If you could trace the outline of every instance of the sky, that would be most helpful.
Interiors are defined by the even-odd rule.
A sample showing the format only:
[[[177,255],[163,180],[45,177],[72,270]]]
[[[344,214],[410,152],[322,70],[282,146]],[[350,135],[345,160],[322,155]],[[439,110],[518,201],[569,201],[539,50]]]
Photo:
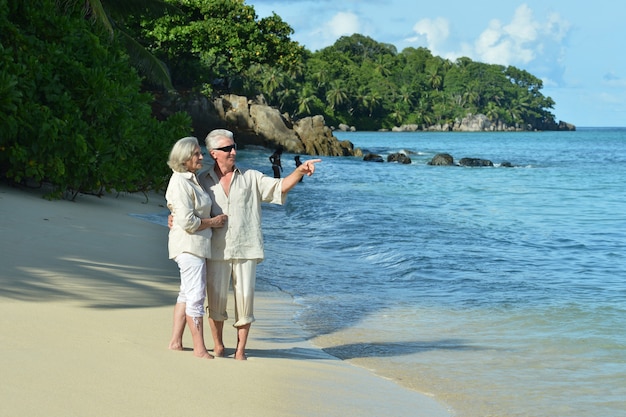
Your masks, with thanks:
[[[626,127],[626,23],[626,3],[606,0],[585,1],[579,0],[481,0],[477,1],[441,0],[429,1],[402,0],[245,0],[246,4],[253,6],[259,18],[269,16],[274,12],[295,30],[291,38],[313,52],[331,45],[339,38],[357,33],[367,36],[378,42],[394,45],[400,53],[406,47],[426,47],[435,55],[454,61],[460,57],[468,57],[474,61],[492,64],[509,65],[525,70],[543,81],[542,95],[553,98],[556,104],[551,111],[557,121],[564,121],[580,127]]]

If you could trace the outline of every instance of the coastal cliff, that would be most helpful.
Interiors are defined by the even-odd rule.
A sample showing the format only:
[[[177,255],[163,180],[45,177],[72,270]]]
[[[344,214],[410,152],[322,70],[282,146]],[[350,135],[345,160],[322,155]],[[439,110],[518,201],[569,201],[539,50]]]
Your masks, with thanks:
[[[160,99],[158,112],[164,115],[178,111],[185,111],[191,116],[193,123],[194,135],[202,140],[210,130],[223,127],[234,132],[237,141],[241,146],[252,145],[274,148],[282,147],[285,152],[325,156],[362,156],[361,149],[355,149],[350,141],[341,141],[333,135],[333,130],[325,124],[325,119],[321,115],[306,117],[295,121],[287,114],[281,114],[279,110],[268,105],[261,95],[252,100],[242,96],[228,94],[212,99],[199,95]]]

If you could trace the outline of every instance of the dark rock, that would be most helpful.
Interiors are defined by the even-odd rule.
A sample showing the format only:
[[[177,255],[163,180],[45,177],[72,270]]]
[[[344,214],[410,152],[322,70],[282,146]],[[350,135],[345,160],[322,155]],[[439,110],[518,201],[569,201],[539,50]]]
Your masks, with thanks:
[[[396,162],[402,164],[411,164],[412,162],[410,158],[405,154],[403,153],[397,152],[392,154],[388,155],[387,160],[387,162]]]
[[[478,158],[463,158],[459,160],[459,165],[463,166],[476,167],[494,166],[492,162],[489,160],[482,159]]]
[[[369,153],[367,153],[363,158],[364,161],[371,162],[384,162],[384,160],[380,155]]]
[[[561,131],[574,131],[576,130],[576,126],[572,124],[562,121],[560,121],[558,125],[558,130]]]
[[[454,161],[452,156],[446,153],[442,153],[444,154],[436,154],[428,163],[428,165],[441,166],[445,166],[454,165]]]

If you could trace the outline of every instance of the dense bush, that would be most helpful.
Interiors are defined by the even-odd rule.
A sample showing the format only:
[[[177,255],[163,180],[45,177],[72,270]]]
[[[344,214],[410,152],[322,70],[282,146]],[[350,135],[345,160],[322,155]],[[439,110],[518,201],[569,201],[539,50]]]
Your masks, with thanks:
[[[164,121],[157,121],[151,114],[152,95],[140,92],[141,81],[120,44],[83,17],[80,10],[60,9],[54,0],[15,1],[0,0],[0,158],[0,173],[9,180],[17,182],[51,183],[54,187],[53,197],[60,197],[66,193],[111,191],[142,191],[162,189],[169,174],[166,162],[168,151],[175,140],[191,133],[191,120],[187,114],[176,114]]]

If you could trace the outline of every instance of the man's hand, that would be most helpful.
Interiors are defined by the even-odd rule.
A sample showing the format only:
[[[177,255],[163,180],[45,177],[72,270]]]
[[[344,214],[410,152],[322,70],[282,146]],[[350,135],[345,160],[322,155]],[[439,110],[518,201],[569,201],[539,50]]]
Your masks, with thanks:
[[[302,163],[297,169],[298,170],[300,174],[310,176],[315,172],[315,164],[320,162],[323,160],[319,159],[311,159],[313,160],[308,160]]]

